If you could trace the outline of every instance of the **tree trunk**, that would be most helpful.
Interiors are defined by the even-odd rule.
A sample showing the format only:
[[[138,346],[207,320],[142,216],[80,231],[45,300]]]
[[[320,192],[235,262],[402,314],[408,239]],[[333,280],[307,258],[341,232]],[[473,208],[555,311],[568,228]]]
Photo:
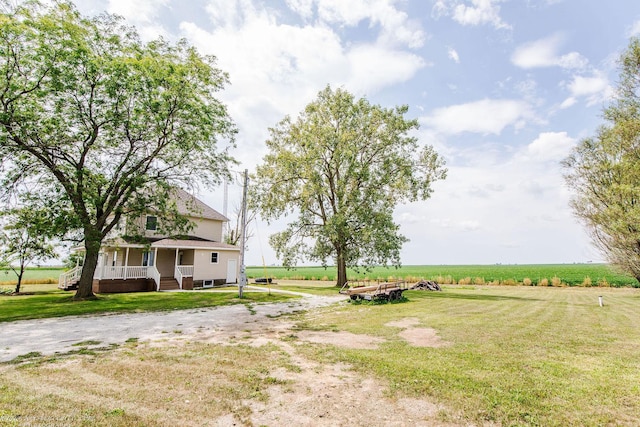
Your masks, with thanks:
[[[24,268],[21,268],[19,275],[18,273],[17,285],[16,283],[15,293],[18,294],[19,294],[21,287],[21,283],[24,272]]]
[[[343,252],[339,250],[337,257],[337,281],[336,286],[341,287],[347,282],[347,277],[346,262],[344,258]]]
[[[91,299],[95,298],[92,289],[94,273],[97,266],[98,258],[101,244],[101,240],[93,238],[91,233],[85,231],[85,258],[77,291],[74,297],[75,300]]]

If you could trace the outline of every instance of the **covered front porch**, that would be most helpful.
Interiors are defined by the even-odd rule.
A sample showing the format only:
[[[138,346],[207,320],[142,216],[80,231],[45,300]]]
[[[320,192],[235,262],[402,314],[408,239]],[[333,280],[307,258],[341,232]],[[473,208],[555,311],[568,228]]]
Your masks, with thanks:
[[[93,289],[94,293],[156,291],[169,290],[190,290],[196,287],[211,287],[217,284],[237,283],[239,262],[239,247],[218,242],[198,240],[161,239],[146,245],[128,242],[122,239],[117,239],[103,244],[100,252],[97,266],[94,274]],[[72,289],[79,279],[82,267],[77,267],[60,276],[59,288],[64,289]]]
[[[193,289],[193,279],[194,268],[193,263],[194,249],[176,248],[172,249],[162,248],[150,248],[138,245],[106,247],[100,252],[96,269],[94,274],[93,291],[97,293],[128,292]],[[72,289],[79,279],[83,267],[77,266],[63,274],[59,277],[59,289]]]
[[[94,276],[94,286],[99,288],[112,287],[113,283],[106,283],[110,281],[138,281],[142,286],[141,279],[149,280],[154,288],[149,290],[170,290],[193,289],[193,276],[194,268],[193,263],[194,249],[179,248],[170,248],[126,246],[115,248],[105,247],[100,254],[98,264]]]

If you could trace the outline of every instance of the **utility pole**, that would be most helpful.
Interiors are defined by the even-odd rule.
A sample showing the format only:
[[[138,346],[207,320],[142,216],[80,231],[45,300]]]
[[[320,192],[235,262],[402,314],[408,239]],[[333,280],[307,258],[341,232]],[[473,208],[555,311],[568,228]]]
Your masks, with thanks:
[[[223,195],[224,195],[223,202],[223,214],[227,219],[228,217],[228,180],[226,177],[224,178]],[[223,230],[222,234],[223,238],[223,241],[226,241],[227,236],[229,232],[229,225],[228,221],[227,221],[223,223]]]
[[[241,298],[243,297],[243,287],[247,284],[247,280],[245,268],[245,256],[246,238],[247,216],[247,203],[248,181],[248,171],[249,170],[245,169],[244,174],[244,180],[243,193],[241,217],[241,241],[240,266],[239,289],[238,297]]]

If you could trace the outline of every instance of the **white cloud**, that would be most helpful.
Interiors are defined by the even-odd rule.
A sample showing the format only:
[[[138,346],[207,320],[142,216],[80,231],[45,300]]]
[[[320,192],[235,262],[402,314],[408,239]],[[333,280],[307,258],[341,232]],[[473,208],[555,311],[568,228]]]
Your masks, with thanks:
[[[322,23],[330,25],[341,25],[353,27],[358,25],[363,21],[368,20],[370,28],[378,24],[381,28],[379,41],[388,44],[401,44],[415,49],[422,46],[426,37],[417,20],[413,20],[404,12],[396,8],[393,0],[352,0],[348,1],[338,0],[287,0],[288,7],[308,21],[312,19],[316,9],[318,20]]]
[[[140,0],[136,1],[124,0],[108,0],[107,12],[122,16],[128,20],[131,24],[135,25],[142,40],[152,40],[161,36],[168,37],[169,33],[163,26],[157,23],[158,14],[161,9],[167,6],[170,0]]]
[[[460,0],[437,0],[432,10],[432,15],[436,17],[445,15],[450,16],[457,22],[462,25],[470,25],[475,26],[488,24],[497,29],[511,29],[511,26],[503,21],[500,15],[500,3],[504,0],[471,0],[471,6]]]
[[[409,79],[420,69],[426,65],[422,58],[409,52],[397,51],[374,45],[363,45],[352,48],[347,55],[350,68],[350,76],[345,83],[353,90],[359,93],[375,92],[380,89]]]
[[[448,57],[457,63],[460,63],[460,60],[458,52],[454,49],[450,47],[449,49],[448,47]]]
[[[567,84],[567,87],[570,92],[571,96],[564,101],[561,106],[570,106],[575,104],[578,98],[586,98],[588,107],[601,103],[612,96],[614,90],[610,85],[606,76],[599,72],[594,72],[593,76],[585,76],[577,75],[573,77],[572,81]]]
[[[628,37],[632,37],[639,36],[640,34],[640,20],[636,20],[632,25],[629,31],[628,32]]]
[[[289,8],[305,19],[310,19],[313,15],[313,6],[314,0],[286,0],[286,3]]]
[[[567,69],[578,69],[585,68],[588,64],[588,60],[577,52],[571,52],[567,54],[561,55],[557,52],[561,46],[563,39],[560,35],[556,34],[546,38],[523,44],[516,49],[511,58],[512,63],[518,67],[526,69],[557,66]]]
[[[259,4],[244,0],[224,1],[225,8],[214,7],[213,1],[207,10],[217,25],[207,30],[193,23],[184,22],[180,25],[181,35],[189,39],[200,52],[217,55],[219,67],[230,74],[231,84],[219,96],[227,104],[231,114],[240,126],[239,145],[256,149],[241,150],[236,156],[245,166],[252,167],[265,152],[264,142],[268,136],[267,130],[287,115],[295,116],[328,84],[334,87],[343,87],[358,96],[369,96],[386,87],[409,80],[419,70],[427,65],[421,57],[400,46],[382,42],[379,36],[385,29],[377,28],[373,41],[354,44],[345,43],[333,27],[321,22],[293,25],[280,23],[277,12],[263,7]],[[305,2],[290,3],[302,10],[308,6]]]
[[[485,99],[479,101],[436,109],[431,115],[423,118],[423,123],[441,133],[453,135],[467,132],[499,135],[506,126],[513,126],[517,129],[522,128],[528,120],[536,120],[535,115],[528,103],[518,100],[498,99],[500,100]]]
[[[535,161],[559,161],[567,156],[575,144],[577,140],[568,136],[567,132],[543,132],[530,144],[526,148],[525,154],[526,158]]]

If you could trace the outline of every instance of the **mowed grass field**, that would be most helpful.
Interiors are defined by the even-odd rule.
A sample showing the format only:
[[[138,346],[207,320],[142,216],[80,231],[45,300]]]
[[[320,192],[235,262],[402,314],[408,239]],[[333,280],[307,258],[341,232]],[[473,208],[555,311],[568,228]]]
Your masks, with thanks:
[[[586,284],[590,286],[640,286],[636,279],[616,272],[606,264],[593,264],[551,264],[529,265],[447,265],[403,266],[399,269],[378,267],[368,272],[348,270],[348,279],[354,281],[366,279],[371,280],[398,280],[417,281],[423,279],[436,281],[445,284],[496,284],[511,285],[527,283],[544,286],[578,286]],[[247,277],[254,278],[269,276],[278,279],[307,280],[319,280],[336,281],[336,267],[300,267],[293,269],[287,269],[283,267],[247,267]]]
[[[519,426],[637,426],[640,422],[640,336],[640,290],[636,289],[472,286],[445,286],[442,292],[406,291],[406,301],[388,304],[340,304],[287,317],[284,323],[294,323],[289,331],[265,341],[245,330],[227,343],[214,344],[185,338],[181,341],[150,344],[133,340],[119,347],[109,346],[100,351],[83,351],[81,346],[76,354],[41,357],[34,355],[0,366],[0,420],[7,425],[25,424],[124,426],[213,425],[218,418],[241,425],[254,425],[251,418],[272,405],[276,396],[285,396],[290,402],[321,401],[329,396],[308,396],[308,385],[296,383],[297,376],[338,366],[364,380],[372,377],[381,387],[386,400],[379,405],[397,425],[413,425],[419,420],[395,419],[392,404],[399,399],[414,399],[414,405],[436,404],[436,425]],[[382,341],[374,350],[302,340],[304,330],[328,335],[348,332]],[[317,419],[321,425],[347,424],[352,415],[347,409],[368,396],[356,393]],[[439,337],[439,347],[411,345],[402,334],[410,329],[427,330]],[[599,306],[598,297],[603,296],[604,306]]]

